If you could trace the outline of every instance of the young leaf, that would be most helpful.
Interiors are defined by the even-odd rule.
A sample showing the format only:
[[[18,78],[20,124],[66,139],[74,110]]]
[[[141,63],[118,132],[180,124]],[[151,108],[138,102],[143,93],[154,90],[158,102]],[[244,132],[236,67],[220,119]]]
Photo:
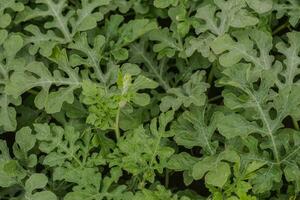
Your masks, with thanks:
[[[155,118],[150,122],[148,130],[141,126],[134,130],[126,133],[126,136],[121,139],[118,143],[118,147],[112,156],[111,166],[117,165],[136,176],[137,175],[143,175],[143,181],[148,181],[154,183],[155,171],[162,173],[164,168],[167,166],[167,161],[170,156],[174,153],[174,149],[166,145],[169,137],[173,134],[166,130],[167,126],[173,118],[174,112],[170,111],[161,114],[159,118]]]
[[[111,88],[111,91],[103,86],[87,81],[83,83],[83,102],[90,107],[89,108],[90,113],[87,119],[87,122],[103,130],[112,129],[116,128],[121,110],[127,104],[133,103],[140,106],[147,106],[150,102],[150,98],[148,94],[144,93],[139,93],[139,90],[148,89],[155,89],[158,85],[156,82],[142,75],[139,75],[140,71],[137,74],[133,69],[133,75],[137,75],[135,79],[136,80],[132,80],[132,76],[123,69],[124,76],[121,72],[117,82],[118,89]],[[125,67],[129,65],[124,65]]]

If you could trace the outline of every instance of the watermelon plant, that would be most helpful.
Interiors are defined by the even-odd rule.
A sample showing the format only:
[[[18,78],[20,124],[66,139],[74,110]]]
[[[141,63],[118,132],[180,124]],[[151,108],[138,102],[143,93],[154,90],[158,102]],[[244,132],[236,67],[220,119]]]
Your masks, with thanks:
[[[296,0],[0,0],[0,200],[205,200],[300,200],[300,68],[300,1]]]

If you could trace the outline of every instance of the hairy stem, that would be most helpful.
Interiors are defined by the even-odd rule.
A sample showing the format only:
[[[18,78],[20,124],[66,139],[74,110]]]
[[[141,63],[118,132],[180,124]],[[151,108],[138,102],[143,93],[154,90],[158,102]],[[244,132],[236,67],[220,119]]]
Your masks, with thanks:
[[[169,172],[170,174],[169,169],[166,169],[165,176],[165,187],[168,188],[169,184]]]
[[[212,102],[223,98],[223,96],[222,95],[218,95],[218,96],[213,97],[209,99],[208,98],[208,102]]]
[[[292,116],[292,119],[293,125],[296,130],[299,130],[299,126],[298,121],[294,118]]]
[[[119,141],[120,136],[119,121],[120,114],[121,108],[119,107],[117,111],[117,113],[115,121],[115,130],[116,140]]]
[[[207,78],[207,84],[208,82],[210,86],[211,85],[214,77],[214,71],[217,64],[215,61],[212,65],[212,66]]]
[[[287,27],[289,27],[289,25],[290,25],[288,21],[286,22],[275,29],[272,33],[272,35],[276,35],[277,34],[281,31]]]

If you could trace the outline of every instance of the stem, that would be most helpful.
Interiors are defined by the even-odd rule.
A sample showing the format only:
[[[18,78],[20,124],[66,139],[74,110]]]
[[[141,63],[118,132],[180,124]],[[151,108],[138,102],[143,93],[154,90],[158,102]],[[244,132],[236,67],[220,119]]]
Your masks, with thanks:
[[[220,99],[224,97],[222,95],[218,95],[218,96],[213,97],[209,99],[208,98],[208,102],[212,102]]]
[[[117,111],[117,113],[115,123],[115,128],[116,140],[119,141],[120,136],[119,123],[120,111],[120,109],[121,111],[120,106]]]
[[[132,181],[128,189],[130,190],[128,191],[133,191],[137,182],[138,181],[137,176],[134,176]]]
[[[289,26],[289,22],[287,20],[286,22],[275,29],[272,33],[272,35],[275,35],[284,29]]]
[[[33,95],[37,95],[39,92],[32,89],[28,90],[27,92]]]
[[[299,130],[299,126],[298,121],[294,118],[292,116],[292,119],[293,125],[296,130]]]
[[[168,188],[169,184],[169,169],[166,169],[165,182],[165,187]]]
[[[214,69],[216,65],[216,63],[213,63],[210,71],[208,76],[207,81],[209,84],[210,85],[211,85],[214,77]]]
[[[145,179],[144,176],[141,182],[140,181],[138,188],[141,189],[145,188]]]

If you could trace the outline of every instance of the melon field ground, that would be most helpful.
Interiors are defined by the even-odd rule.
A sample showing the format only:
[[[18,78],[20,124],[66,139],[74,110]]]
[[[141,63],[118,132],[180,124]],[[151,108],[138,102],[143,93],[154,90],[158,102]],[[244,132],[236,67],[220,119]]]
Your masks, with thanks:
[[[0,0],[0,200],[300,200],[300,1],[296,0]]]

